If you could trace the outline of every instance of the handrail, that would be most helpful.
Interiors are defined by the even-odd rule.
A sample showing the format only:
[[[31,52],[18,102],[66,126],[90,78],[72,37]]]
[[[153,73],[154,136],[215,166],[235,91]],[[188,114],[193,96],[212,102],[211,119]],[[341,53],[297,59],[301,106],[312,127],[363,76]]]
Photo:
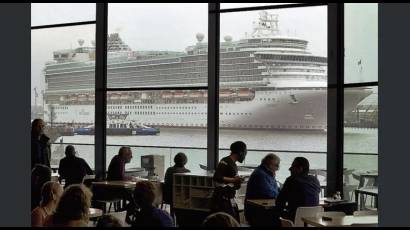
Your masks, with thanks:
[[[328,152],[320,151],[312,151],[290,150],[277,150],[255,149],[248,149],[248,152],[267,152],[288,153],[302,153],[325,154]],[[127,146],[131,147],[150,148],[171,149],[183,149],[206,150],[207,148],[202,147],[198,147],[176,146],[160,146],[130,145],[126,145]],[[87,143],[68,143],[62,142],[64,143],[54,142],[56,143],[52,143],[52,145],[62,145],[60,144],[69,145],[79,145],[92,146],[95,144]],[[361,155],[378,156],[378,153],[362,153],[346,152],[343,154],[348,155]],[[108,144],[105,146],[116,146],[120,147],[124,145],[112,144]],[[219,150],[231,150],[228,148],[219,148]]]

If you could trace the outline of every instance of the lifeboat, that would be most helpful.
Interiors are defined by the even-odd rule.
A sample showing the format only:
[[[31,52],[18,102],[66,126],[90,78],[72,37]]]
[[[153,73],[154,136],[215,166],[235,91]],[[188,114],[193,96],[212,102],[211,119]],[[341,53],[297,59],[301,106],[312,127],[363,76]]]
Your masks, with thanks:
[[[78,97],[78,101],[79,101],[83,102],[87,100],[87,96],[85,95],[79,95]]]
[[[166,91],[167,92],[163,92],[161,96],[163,98],[172,98],[173,97],[173,93]]]
[[[202,92],[198,91],[194,91],[196,92],[191,92],[189,95],[190,98],[198,98],[202,96]]]
[[[94,94],[90,94],[88,97],[89,102],[90,101],[94,101],[95,99],[95,95]]]
[[[221,90],[219,94],[220,94],[220,97],[230,97],[234,95],[232,90],[226,89],[222,89],[224,90]]]
[[[121,100],[128,100],[129,98],[128,94],[122,94],[120,97]]]
[[[119,100],[120,98],[121,97],[117,94],[112,94],[112,96],[111,94],[109,98],[112,100]]]
[[[239,89],[238,96],[241,97],[250,97],[254,95],[254,93],[251,89],[247,88],[243,89]]]
[[[183,98],[185,95],[185,93],[180,91],[177,91],[174,95],[175,98]]]
[[[69,101],[77,101],[77,99],[78,99],[76,95],[73,95],[69,97]]]

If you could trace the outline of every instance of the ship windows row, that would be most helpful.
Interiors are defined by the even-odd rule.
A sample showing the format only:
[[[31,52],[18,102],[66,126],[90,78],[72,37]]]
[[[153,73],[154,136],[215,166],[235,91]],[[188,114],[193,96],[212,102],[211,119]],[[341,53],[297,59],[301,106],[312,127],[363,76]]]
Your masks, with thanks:
[[[64,106],[56,106],[54,107],[53,108],[53,109],[58,110],[68,110],[68,107]]]
[[[156,108],[161,109],[167,110],[172,109],[192,109],[190,110],[194,109],[197,109],[197,106],[191,106],[175,107],[160,107],[162,106]]]
[[[220,115],[233,115],[240,116],[238,115],[245,116],[250,116],[253,114],[251,113],[220,113]]]
[[[149,105],[140,105],[138,106],[108,106],[107,109],[124,109],[122,108],[127,109],[153,109],[153,106]]]
[[[259,98],[260,101],[277,101],[277,99],[275,98]]]

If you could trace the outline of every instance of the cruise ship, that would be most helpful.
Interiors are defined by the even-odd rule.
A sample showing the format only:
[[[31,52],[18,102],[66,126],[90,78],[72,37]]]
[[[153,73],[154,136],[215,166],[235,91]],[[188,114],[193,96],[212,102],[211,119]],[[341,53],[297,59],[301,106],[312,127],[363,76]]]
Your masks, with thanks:
[[[231,36],[225,36],[220,45],[220,72],[219,119],[221,128],[258,129],[327,130],[327,57],[312,54],[308,48],[308,41],[295,37],[281,35],[278,25],[278,16],[262,10],[251,34],[235,42]],[[208,77],[207,70],[207,43],[203,41],[205,36],[201,33],[196,34],[197,43],[187,47],[184,52],[170,51],[134,51],[123,41],[118,33],[111,33],[107,39],[107,86],[113,88],[125,88],[207,86]],[[95,82],[95,43],[91,41],[91,46],[84,46],[84,40],[80,39],[78,48],[53,52],[53,61],[47,62],[44,71],[46,84],[45,95],[45,121],[61,125],[90,125],[94,124]],[[125,124],[136,124],[157,127],[207,127],[207,90],[171,90],[116,91],[107,93],[107,127],[121,127]],[[372,93],[370,89],[345,89],[345,112],[353,111],[357,104]]]

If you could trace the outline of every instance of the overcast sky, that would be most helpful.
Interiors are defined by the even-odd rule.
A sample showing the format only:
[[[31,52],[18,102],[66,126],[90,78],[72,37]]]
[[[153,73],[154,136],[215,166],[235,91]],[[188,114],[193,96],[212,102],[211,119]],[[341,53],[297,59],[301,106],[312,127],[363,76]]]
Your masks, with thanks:
[[[195,37],[197,33],[203,33],[207,41],[208,21],[207,15],[208,7],[206,3],[177,4],[166,4],[162,3],[142,4],[131,3],[133,4],[109,4],[109,14],[108,29],[109,33],[119,32],[123,40],[134,50],[161,50],[184,51],[187,46],[193,45],[197,42]],[[32,30],[32,44],[31,53],[32,88],[37,87],[39,93],[44,87],[44,78],[42,72],[45,62],[52,60],[52,52],[56,50],[74,48],[78,47],[78,39],[85,39],[85,46],[90,46],[91,40],[95,40],[95,25],[90,25],[72,27]],[[309,41],[309,50],[316,55],[327,56],[327,6],[315,7],[269,10],[270,13],[275,13],[279,15],[279,28],[282,35],[299,37]],[[50,24],[84,21],[95,20],[95,4],[37,4],[32,4],[32,26]],[[258,19],[258,11],[227,13],[221,14],[221,41],[225,35],[231,35],[234,41],[244,38],[245,32],[252,33],[252,23]],[[34,94],[32,90],[32,102],[34,105]],[[242,6],[242,4],[228,6]]]

